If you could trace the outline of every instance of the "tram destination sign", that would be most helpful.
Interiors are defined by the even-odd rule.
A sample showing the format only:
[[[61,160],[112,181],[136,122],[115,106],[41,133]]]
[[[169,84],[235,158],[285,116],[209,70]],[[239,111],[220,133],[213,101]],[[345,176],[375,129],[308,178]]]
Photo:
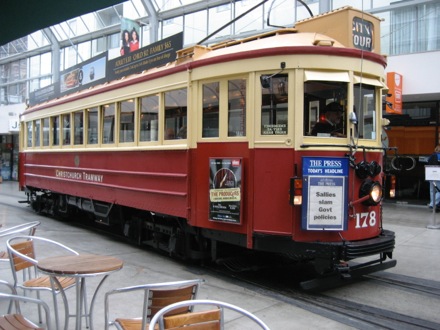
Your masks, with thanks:
[[[302,221],[302,229],[307,230],[323,230],[334,231],[347,229],[347,191],[348,171],[349,167],[347,158],[315,157],[303,157],[303,198]]]

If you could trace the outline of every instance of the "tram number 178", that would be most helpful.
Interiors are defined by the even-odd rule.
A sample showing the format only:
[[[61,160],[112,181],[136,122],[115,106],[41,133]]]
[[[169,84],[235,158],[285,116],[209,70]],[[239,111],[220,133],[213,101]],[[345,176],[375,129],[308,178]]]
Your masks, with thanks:
[[[371,227],[375,226],[377,221],[376,217],[376,213],[377,212],[374,211],[370,212],[356,213],[356,224],[355,228],[364,228]]]

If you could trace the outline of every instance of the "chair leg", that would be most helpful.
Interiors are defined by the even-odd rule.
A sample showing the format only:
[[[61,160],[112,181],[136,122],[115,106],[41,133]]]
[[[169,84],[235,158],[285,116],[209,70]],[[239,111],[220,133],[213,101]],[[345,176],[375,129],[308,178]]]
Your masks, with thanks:
[[[82,296],[83,294],[84,313],[86,324],[86,328],[89,328],[90,317],[88,309],[87,300],[87,296],[86,291],[87,293],[86,286],[86,282],[84,281],[83,291]]]
[[[41,307],[42,306],[38,305],[38,310],[39,322],[41,325],[42,321],[42,316]],[[41,299],[40,297],[40,293],[37,289],[36,293],[37,299]]]

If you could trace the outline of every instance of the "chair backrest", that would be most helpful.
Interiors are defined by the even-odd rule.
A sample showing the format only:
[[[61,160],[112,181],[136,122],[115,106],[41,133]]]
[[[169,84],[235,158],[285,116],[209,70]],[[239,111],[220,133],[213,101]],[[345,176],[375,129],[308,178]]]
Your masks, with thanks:
[[[149,289],[147,293],[148,305],[147,313],[147,317],[148,321],[160,310],[164,307],[176,302],[194,299],[197,293],[199,283],[195,283],[191,284],[188,284],[182,287],[166,288]],[[178,314],[182,313],[189,312],[191,308],[189,307],[182,307],[182,308],[173,310],[169,313],[174,314]]]
[[[246,310],[234,305],[224,302],[212,300],[189,300],[175,303],[165,307],[154,315],[149,325],[149,330],[156,330],[158,325],[160,330],[171,329],[178,329],[182,328],[186,330],[193,330],[197,329],[212,330],[224,329],[224,313],[225,309],[232,310],[244,316],[264,330],[271,330],[263,321],[253,314]],[[170,316],[170,312],[176,309],[189,306],[197,306],[195,305],[213,306],[216,308],[204,311],[180,314]]]
[[[32,236],[35,234],[36,228],[41,223],[38,221],[32,221],[34,222],[30,222],[18,225],[8,228],[0,229],[0,237],[3,237],[12,235],[20,233],[25,235]]]
[[[30,222],[11,227],[10,228],[0,229],[0,238],[7,237],[19,234],[23,234],[26,235],[31,236],[35,235],[36,227],[40,225],[40,221],[32,221],[34,222]],[[8,261],[9,257],[9,256],[6,250],[2,251],[0,251],[0,261]]]
[[[22,314],[18,306],[14,314],[6,314],[0,316],[0,329],[17,329],[21,330],[32,329],[44,329],[51,330],[50,321],[50,311],[48,305],[44,302],[38,299],[23,296],[19,296],[11,294],[0,293],[0,301],[14,302],[18,304],[21,302],[24,303],[35,304],[43,307],[45,316],[45,327],[40,324],[38,326],[30,321]]]
[[[193,279],[195,280],[190,280],[167,282],[141,285],[116,289],[107,292],[105,296],[105,323],[107,327],[109,324],[109,297],[114,294],[118,293],[139,291],[143,291],[143,310],[142,321],[143,325],[140,329],[144,329],[153,316],[164,307],[176,302],[191,300],[196,298],[199,287],[204,281],[203,279]],[[180,313],[186,313],[192,311],[192,306],[185,306],[170,312],[172,315]]]
[[[10,257],[11,268],[16,285],[18,281],[17,272],[24,270],[34,271],[29,275],[30,277],[35,276],[38,271],[36,267],[38,263],[37,257],[45,257],[51,255],[58,255],[62,253],[69,255],[73,254],[78,255],[79,253],[72,249],[58,242],[46,238],[35,236],[14,236],[6,242],[8,253]]]

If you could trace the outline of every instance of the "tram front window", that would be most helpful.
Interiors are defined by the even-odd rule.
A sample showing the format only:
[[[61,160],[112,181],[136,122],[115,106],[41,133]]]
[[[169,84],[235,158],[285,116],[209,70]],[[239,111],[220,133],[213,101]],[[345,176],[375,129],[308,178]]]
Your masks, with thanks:
[[[288,112],[288,78],[287,74],[278,74],[274,76],[261,76],[262,98],[261,121],[261,135],[286,135],[288,132],[287,128]]]
[[[326,81],[305,81],[304,86],[304,135],[323,137],[346,137],[346,125],[344,121],[346,112],[347,96],[347,90],[348,84],[344,82]]]

